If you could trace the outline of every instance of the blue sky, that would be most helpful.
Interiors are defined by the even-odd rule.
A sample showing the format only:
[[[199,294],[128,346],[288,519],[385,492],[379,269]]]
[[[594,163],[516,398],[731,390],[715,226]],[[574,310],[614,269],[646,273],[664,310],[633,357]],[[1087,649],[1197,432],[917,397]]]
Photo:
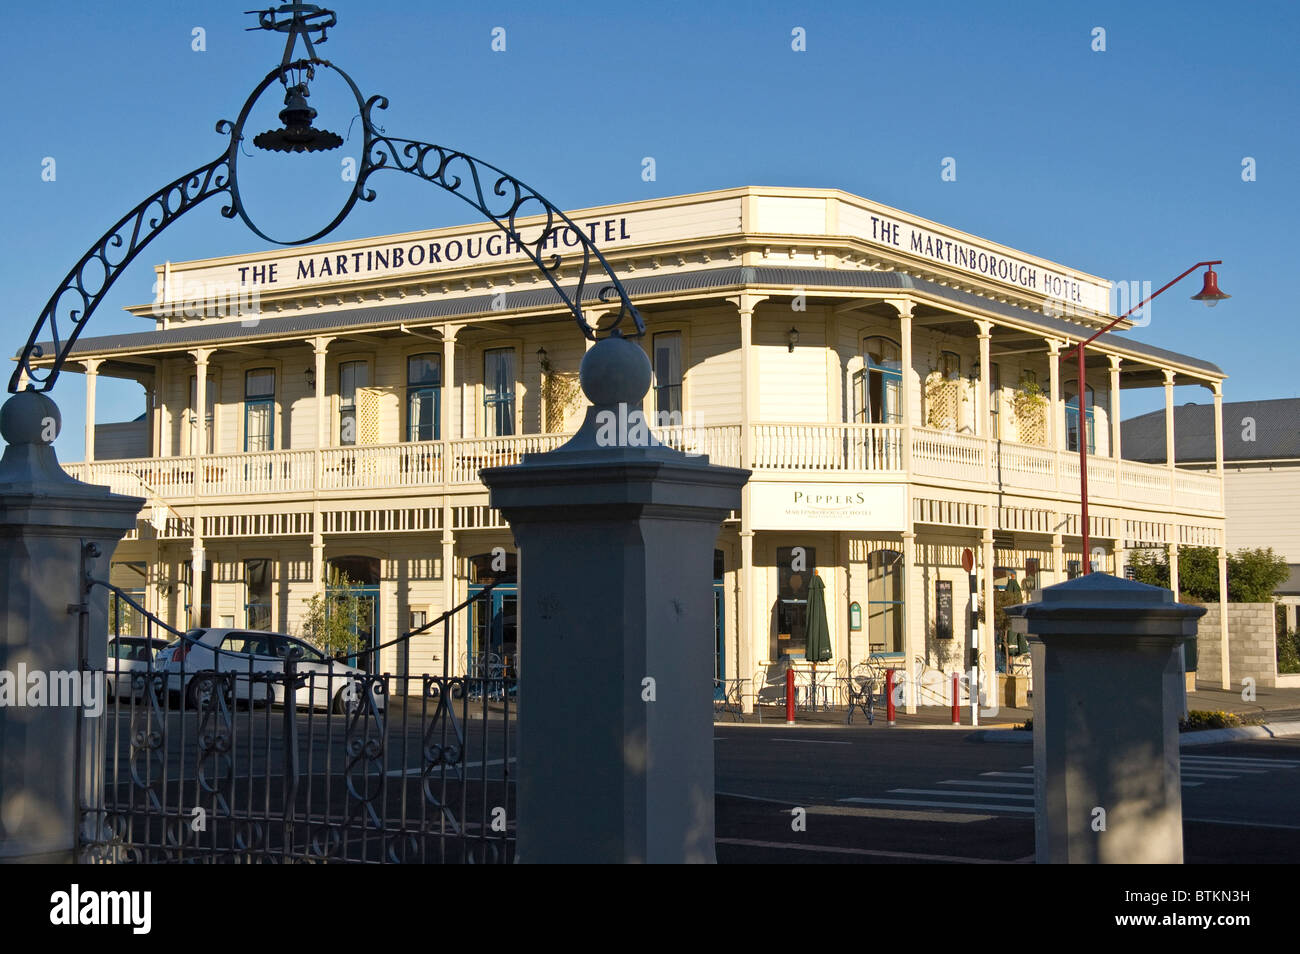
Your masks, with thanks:
[[[840,188],[1111,279],[1163,283],[1200,259],[1223,259],[1220,284],[1235,297],[1212,311],[1186,299],[1199,288],[1194,275],[1161,297],[1141,340],[1213,359],[1228,372],[1227,400],[1297,396],[1289,280],[1295,275],[1293,231],[1300,206],[1300,103],[1295,76],[1297,4],[932,2],[922,5],[849,3],[461,4],[337,1],[339,25],[318,53],[346,67],[366,93],[384,93],[392,103],[382,121],[390,133],[452,145],[501,165],[568,208],[751,184]],[[2,333],[9,354],[22,345],[54,285],[107,226],[163,183],[219,155],[215,120],[234,117],[249,91],[280,60],[282,38],[248,31],[247,2],[72,2],[7,9],[0,54],[8,117],[0,164]],[[220,217],[216,199],[167,230],[120,280],[86,330],[92,335],[148,328],[120,307],[151,300],[152,264],[267,248],[240,223]],[[471,221],[471,210],[419,183],[393,178],[332,237],[341,239]],[[303,179],[286,185],[265,162],[249,203],[277,229],[322,224],[343,189],[335,155],[300,167]],[[54,389],[66,422],[57,448],[65,461],[82,457],[82,376],[69,373]],[[137,387],[101,382],[98,420],[128,420],[142,409]],[[346,135],[351,115],[324,82],[312,89],[321,124]],[[1125,394],[1125,416],[1160,405],[1154,391]],[[940,180],[942,158],[957,159],[957,181]],[[491,51],[491,30],[506,28],[506,52]],[[655,157],[657,180],[641,180],[641,159]],[[1204,389],[1179,389],[1178,402],[1209,399]],[[806,30],[806,52],[790,49],[794,27]],[[1243,158],[1255,159],[1257,181],[1242,181]],[[1106,52],[1092,50],[1094,27],[1105,29]],[[205,29],[205,52],[191,49],[195,27]],[[45,158],[55,159],[55,181],[41,180]]]

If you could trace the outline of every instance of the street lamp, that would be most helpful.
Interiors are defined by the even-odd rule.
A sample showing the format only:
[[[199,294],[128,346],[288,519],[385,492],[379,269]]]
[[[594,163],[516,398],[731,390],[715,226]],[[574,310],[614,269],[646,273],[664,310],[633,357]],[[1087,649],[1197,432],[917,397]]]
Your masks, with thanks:
[[[1197,263],[1080,343],[1063,357],[1077,352],[1078,372],[1078,398],[1081,513],[1080,525],[1082,546],[1082,574],[1091,572],[1088,504],[1087,459],[1088,429],[1085,402],[1086,398],[1085,347],[1121,321],[1200,267],[1205,266],[1202,290],[1190,299],[1204,302],[1209,307],[1215,307],[1219,301],[1232,297],[1219,291],[1216,273],[1211,266],[1221,264],[1221,259]]]

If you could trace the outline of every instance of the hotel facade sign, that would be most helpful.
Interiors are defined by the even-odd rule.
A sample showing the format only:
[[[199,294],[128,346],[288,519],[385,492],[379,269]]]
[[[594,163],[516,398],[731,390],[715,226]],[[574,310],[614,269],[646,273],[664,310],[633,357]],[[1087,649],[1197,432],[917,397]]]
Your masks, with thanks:
[[[754,529],[779,530],[868,530],[897,531],[905,527],[906,491],[902,484],[871,484],[800,482],[756,482],[751,484]]]

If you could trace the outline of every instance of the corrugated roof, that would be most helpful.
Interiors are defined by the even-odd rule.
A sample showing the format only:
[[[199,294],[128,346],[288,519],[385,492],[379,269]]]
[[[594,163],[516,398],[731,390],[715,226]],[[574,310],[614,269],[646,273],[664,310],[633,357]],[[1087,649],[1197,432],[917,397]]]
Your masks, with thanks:
[[[1223,403],[1224,461],[1300,459],[1300,398]],[[1188,404],[1174,408],[1175,461],[1211,461],[1215,459],[1214,424],[1214,408],[1212,404]],[[1165,428],[1164,411],[1160,410],[1122,421],[1121,426],[1121,445],[1124,458],[1149,462],[1165,462]]]
[[[483,314],[493,310],[494,294],[414,300],[304,314],[277,313],[249,327],[240,322],[196,322],[162,330],[79,338],[71,354],[98,354],[231,341],[269,335],[264,323],[274,323],[274,337],[300,337],[342,329]],[[919,291],[938,299],[1014,319],[1053,337],[1078,339],[1081,326],[1025,308],[893,271],[735,266],[670,273],[624,280],[624,286],[633,298],[677,292],[718,290],[749,285],[774,285],[790,287],[829,287],[866,290],[894,289]],[[1221,377],[1222,369],[1210,362],[1150,345],[1110,332],[1097,340],[1159,363],[1172,362]],[[504,311],[564,306],[559,296],[549,287],[504,292]],[[589,283],[583,302],[596,302],[601,283]],[[47,355],[53,344],[44,342]],[[566,292],[572,294],[575,286],[566,286]]]

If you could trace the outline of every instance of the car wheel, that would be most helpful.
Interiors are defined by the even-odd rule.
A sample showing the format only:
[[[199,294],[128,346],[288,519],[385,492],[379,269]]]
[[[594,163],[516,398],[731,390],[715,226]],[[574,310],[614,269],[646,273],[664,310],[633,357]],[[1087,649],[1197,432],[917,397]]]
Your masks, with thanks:
[[[185,697],[187,708],[202,709],[205,694],[203,683],[211,674],[201,673],[191,678],[187,686]],[[215,687],[215,682],[209,682],[209,685]]]

